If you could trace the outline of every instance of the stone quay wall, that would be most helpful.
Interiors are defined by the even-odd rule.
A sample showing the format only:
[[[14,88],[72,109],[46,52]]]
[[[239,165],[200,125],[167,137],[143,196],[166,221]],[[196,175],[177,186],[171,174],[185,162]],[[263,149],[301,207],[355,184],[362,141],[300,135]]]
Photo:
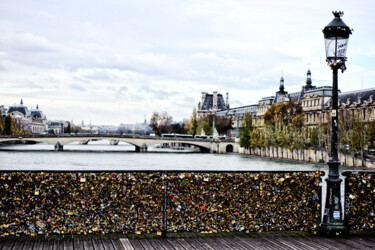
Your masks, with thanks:
[[[325,150],[304,149],[298,150],[299,149],[292,150],[280,147],[262,147],[258,148],[240,148],[238,153],[274,158],[294,160],[322,163],[324,162],[328,162],[329,158],[329,153]],[[362,158],[340,152],[338,152],[339,159],[342,164],[343,165],[351,167],[362,167],[362,163],[364,167],[371,168],[375,168],[375,162],[366,159],[362,162]]]
[[[105,234],[114,233],[123,234],[132,233],[136,234],[170,232],[195,232],[208,233],[238,231],[299,230],[316,232],[320,217],[320,171],[315,172],[195,172],[23,172],[0,172],[0,236],[17,235],[78,234]]]

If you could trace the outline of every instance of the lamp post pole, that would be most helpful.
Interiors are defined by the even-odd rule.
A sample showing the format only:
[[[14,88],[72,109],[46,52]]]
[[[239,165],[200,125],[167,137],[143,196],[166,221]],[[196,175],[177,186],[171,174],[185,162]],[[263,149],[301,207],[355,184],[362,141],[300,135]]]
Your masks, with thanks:
[[[350,28],[341,20],[342,12],[333,12],[335,18],[324,28],[323,32],[325,37],[327,61],[331,68],[333,73],[332,86],[332,101],[331,124],[331,146],[330,157],[328,162],[329,170],[328,178],[326,179],[327,185],[326,201],[324,210],[323,221],[319,228],[320,233],[331,236],[335,236],[346,235],[348,232],[348,228],[343,219],[343,211],[341,203],[341,184],[342,180],[340,177],[339,170],[340,162],[338,158],[338,105],[338,69],[345,70],[346,52],[348,39],[351,32]]]
[[[338,158],[338,153],[337,148],[338,140],[337,136],[338,128],[338,91],[337,87],[338,77],[337,79],[338,67],[332,67],[333,75],[332,102],[331,125],[331,148],[330,157],[328,162],[329,170],[329,174],[327,180],[326,178],[327,186],[326,200],[323,221],[320,230],[323,234],[333,236],[346,235],[348,230],[345,224],[342,216],[343,212],[341,202],[341,184],[342,180],[340,177],[339,170],[340,162]]]

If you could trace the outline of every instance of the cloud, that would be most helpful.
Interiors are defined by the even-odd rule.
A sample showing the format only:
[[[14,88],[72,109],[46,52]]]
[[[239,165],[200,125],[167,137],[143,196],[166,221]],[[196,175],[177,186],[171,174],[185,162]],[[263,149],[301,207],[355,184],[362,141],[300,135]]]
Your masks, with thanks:
[[[122,94],[128,91],[128,87],[124,86],[122,86],[116,91],[121,94]]]
[[[0,41],[5,47],[9,49],[18,53],[22,52],[23,53],[35,53],[54,52],[59,51],[59,46],[56,44],[48,40],[47,38],[40,36],[27,32],[28,33],[15,34],[11,34],[3,36]]]
[[[43,18],[46,18],[48,20],[54,19],[54,15],[53,15],[49,12],[41,10],[38,12],[38,15]]]
[[[73,84],[75,83],[69,85],[70,90],[71,89],[76,90],[83,92],[87,91],[86,90],[84,87],[78,84]]]
[[[331,84],[331,71],[325,64],[323,40],[321,30],[333,17],[330,11],[340,5],[345,12],[344,21],[355,29],[349,44],[347,70],[339,80],[341,89],[347,91],[356,89],[363,75],[367,84],[375,83],[374,62],[375,51],[371,46],[375,38],[375,20],[372,16],[375,6],[371,1],[364,0],[360,5],[348,0],[334,1],[252,1],[234,0],[230,2],[222,0],[208,1],[175,1],[169,0],[158,2],[148,0],[132,1],[109,0],[105,2],[68,0],[61,2],[24,2],[21,13],[18,2],[6,1],[2,2],[2,17],[0,21],[0,88],[2,104],[8,105],[27,95],[40,99],[48,117],[60,117],[67,120],[91,120],[95,123],[113,123],[143,121],[143,115],[158,111],[168,110],[176,120],[191,116],[191,110],[199,102],[201,91],[225,93],[229,92],[232,99],[231,107],[253,104],[264,96],[273,95],[279,85],[279,80],[283,71],[287,92],[299,91],[305,80],[307,68],[311,69],[314,83],[327,85]],[[72,106],[85,107],[84,112],[76,112]],[[103,110],[97,113],[93,102]],[[72,105],[65,109],[63,104],[68,102]]]

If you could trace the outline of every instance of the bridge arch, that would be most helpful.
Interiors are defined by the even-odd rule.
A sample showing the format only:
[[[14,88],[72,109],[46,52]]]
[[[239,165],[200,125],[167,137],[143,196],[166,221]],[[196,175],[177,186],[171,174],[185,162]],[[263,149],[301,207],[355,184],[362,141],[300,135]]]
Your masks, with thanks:
[[[232,144],[228,144],[226,147],[226,153],[231,153],[235,150],[234,149]]]

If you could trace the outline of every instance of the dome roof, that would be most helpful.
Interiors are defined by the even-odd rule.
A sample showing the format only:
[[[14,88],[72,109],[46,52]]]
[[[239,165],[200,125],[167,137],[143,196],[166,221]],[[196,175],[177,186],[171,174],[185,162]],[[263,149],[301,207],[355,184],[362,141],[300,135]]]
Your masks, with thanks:
[[[8,113],[8,114],[14,112],[19,112],[26,116],[30,115],[29,114],[28,108],[22,104],[18,105],[9,106]]]
[[[33,116],[35,118],[40,118],[44,119],[45,117],[42,111],[35,109],[34,109],[30,111],[32,117]]]
[[[37,104],[36,109],[32,109],[30,112],[32,117],[37,118],[45,119],[46,118],[42,111],[38,109],[40,108],[39,107]]]

